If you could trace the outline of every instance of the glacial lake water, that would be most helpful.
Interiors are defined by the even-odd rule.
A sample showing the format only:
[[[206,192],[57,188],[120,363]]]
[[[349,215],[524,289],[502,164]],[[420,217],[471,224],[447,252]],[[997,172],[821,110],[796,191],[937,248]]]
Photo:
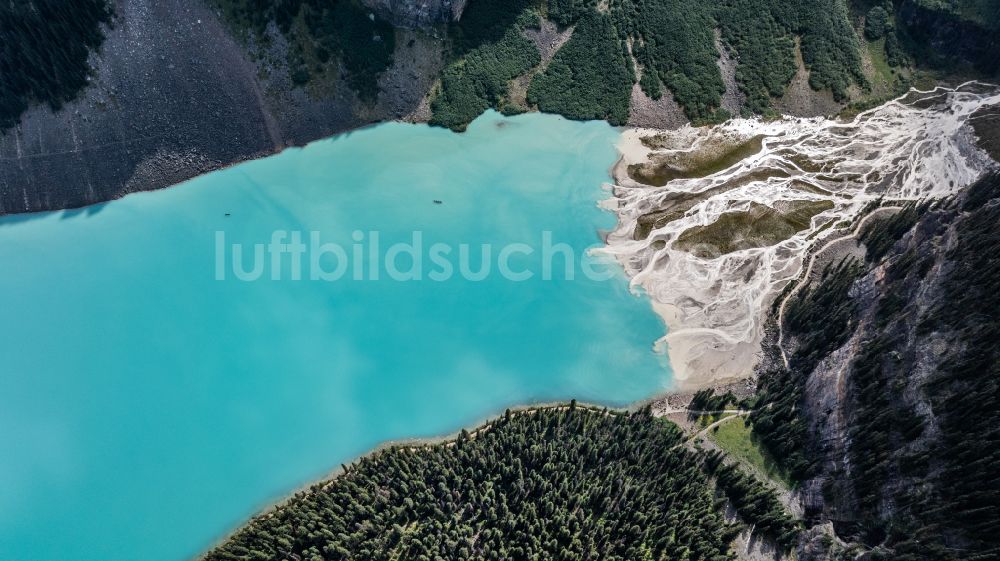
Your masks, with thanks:
[[[620,271],[610,280],[566,278],[563,253],[555,254],[551,280],[542,279],[542,232],[580,254],[601,244],[600,230],[614,227],[614,215],[598,208],[619,133],[602,122],[579,123],[541,114],[507,118],[489,112],[462,134],[418,125],[384,124],[212,173],[167,190],[138,194],[88,209],[0,219],[0,559],[7,561],[182,561],[195,557],[264,507],[386,441],[448,434],[518,404],[573,399],[621,406],[668,389],[672,379],[665,356],[652,350],[665,328],[644,297],[631,293]],[[423,263],[422,280],[395,280],[383,269],[378,279],[353,280],[353,269],[336,281],[309,278],[311,256],[302,258],[303,278],[294,281],[291,254],[283,254],[274,276],[268,254],[259,280],[239,280],[231,266],[233,243],[243,244],[245,270],[252,270],[252,244],[270,242],[274,231],[319,236],[323,243],[365,248],[360,261],[370,263],[371,233],[377,231],[382,251],[420,232],[422,245],[467,243],[470,257],[481,257],[483,243],[497,249],[521,243],[506,255],[512,273],[535,272],[532,279],[517,281],[495,272],[478,281]],[[413,272],[413,253],[396,252],[397,272]],[[343,261],[330,251],[317,261],[327,274]]]

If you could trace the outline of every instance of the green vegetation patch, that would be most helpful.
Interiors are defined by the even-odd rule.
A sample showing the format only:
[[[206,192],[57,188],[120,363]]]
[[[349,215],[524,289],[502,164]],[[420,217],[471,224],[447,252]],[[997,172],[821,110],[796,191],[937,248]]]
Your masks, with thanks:
[[[4,38],[0,43],[0,132],[14,126],[19,122],[21,114],[32,104],[45,104],[57,111],[66,103],[74,99],[87,84],[90,71],[87,61],[91,52],[99,48],[104,39],[102,26],[111,24],[112,10],[104,0],[14,0],[9,2],[0,2],[0,29]]]
[[[728,0],[719,8],[717,16],[723,39],[737,53],[738,67],[736,77],[741,89],[746,96],[746,107],[751,113],[770,114],[774,112],[771,103],[771,99],[782,95],[796,73],[795,45],[791,30],[777,20],[772,12],[773,0]]]
[[[722,450],[730,456],[747,464],[757,472],[771,480],[778,482],[788,490],[794,485],[785,470],[776,462],[771,454],[762,444],[753,432],[750,424],[742,417],[733,417],[708,433],[709,438]]]
[[[757,136],[737,143],[727,139],[708,140],[696,150],[672,152],[668,154],[654,154],[648,162],[628,165],[627,174],[634,180],[645,185],[656,186],[663,186],[676,179],[701,178],[723,171],[760,152],[763,148],[763,136]]]
[[[730,543],[741,527],[727,523],[697,456],[683,447],[681,432],[674,424],[652,417],[648,409],[630,415],[571,407],[509,414],[472,434],[464,432],[453,442],[427,446],[392,448],[362,459],[334,480],[318,484],[255,520],[205,557],[207,561],[300,559],[304,561],[359,559],[371,560],[498,559],[514,561],[546,559],[654,560],[659,559],[728,560]],[[758,489],[732,491],[748,521],[774,520],[768,528],[784,536],[785,524]]]
[[[771,246],[790,238],[799,232],[808,228],[814,216],[833,207],[832,201],[802,201],[779,201],[772,207],[757,203],[751,203],[749,210],[722,213],[716,221],[709,225],[693,227],[680,234],[674,244],[675,248],[708,258],[747,249]]]
[[[631,89],[634,82],[634,75],[625,45],[616,31],[609,16],[593,12],[584,17],[577,25],[570,40],[559,50],[544,72],[534,78],[527,93],[529,103],[536,104],[541,111],[561,114],[572,119],[603,119],[614,125],[623,125],[628,121]]]
[[[431,124],[450,128],[457,131],[465,130],[468,124],[488,108],[501,108],[509,94],[509,84],[511,80],[526,73],[541,62],[540,54],[534,44],[523,35],[521,21],[531,10],[531,3],[525,0],[509,3],[498,0],[476,0],[471,2],[460,22],[453,26],[454,45],[453,59],[442,75],[441,86],[431,103],[432,113]]]
[[[227,20],[239,31],[252,35],[259,40],[265,40],[268,25],[274,23],[289,42],[288,59],[289,70],[293,83],[302,86],[316,81],[318,77],[330,71],[337,75],[337,63],[343,66],[348,84],[363,101],[374,101],[378,93],[378,77],[391,65],[395,44],[395,30],[389,23],[375,17],[355,0],[285,0],[281,2],[263,3],[252,0],[216,0]]]
[[[661,84],[667,86],[692,122],[722,121],[729,115],[719,108],[725,87],[717,62],[719,54],[715,44],[712,3],[699,0],[616,0],[611,3],[611,13],[618,23],[620,32],[632,41],[632,52],[643,71],[643,80],[640,84],[647,95],[656,100],[662,95]]]
[[[864,49],[871,66],[871,77],[869,81],[873,94],[879,96],[902,95],[905,91],[899,77],[889,60],[886,52],[888,47],[887,39],[884,37],[877,40],[865,42]]]

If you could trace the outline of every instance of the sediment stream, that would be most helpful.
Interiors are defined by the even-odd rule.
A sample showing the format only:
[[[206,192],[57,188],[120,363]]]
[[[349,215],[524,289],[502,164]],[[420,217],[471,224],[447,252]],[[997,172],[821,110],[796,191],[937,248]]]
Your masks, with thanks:
[[[847,121],[818,118],[789,118],[768,122],[740,118],[717,126],[664,131],[637,129],[626,131],[620,145],[622,159],[616,167],[613,197],[605,203],[618,214],[618,226],[608,237],[607,252],[622,262],[634,285],[648,292],[670,328],[665,339],[677,380],[692,387],[747,376],[752,372],[768,308],[776,295],[801,272],[809,247],[829,236],[842,234],[874,199],[905,200],[945,197],[975,180],[993,161],[978,146],[969,118],[981,108],[1000,103],[1000,88],[972,81],[955,88],[912,92]]]

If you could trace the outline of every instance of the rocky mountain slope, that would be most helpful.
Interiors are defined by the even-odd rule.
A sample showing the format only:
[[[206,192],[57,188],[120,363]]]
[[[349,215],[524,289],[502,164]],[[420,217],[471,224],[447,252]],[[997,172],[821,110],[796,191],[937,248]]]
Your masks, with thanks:
[[[866,552],[870,559],[993,559],[1000,554],[1000,479],[995,470],[1000,431],[997,339],[1000,313],[997,291],[1000,206],[1000,174],[994,172],[953,198],[935,202],[890,205],[875,211],[859,229],[860,236],[816,256],[819,265],[775,319],[775,330],[765,348],[758,401],[751,421],[759,438],[800,482],[799,492],[813,539],[802,542],[799,559],[843,559]]]
[[[615,0],[609,3],[518,0],[372,0],[331,3],[297,0],[261,10],[242,0],[112,0],[113,17],[100,47],[90,54],[87,84],[75,96],[62,90],[26,110],[0,103],[4,118],[17,124],[0,132],[0,215],[85,206],[137,191],[166,187],[207,171],[368,124],[393,119],[429,121],[459,129],[488,107],[512,113],[541,109],[577,118],[604,118],[636,126],[676,126],[691,118],[715,120],[738,111],[780,111],[802,116],[837,112],[850,100],[874,101],[893,92],[908,79],[908,71],[893,69],[883,60],[897,41],[911,46],[925,60],[949,67],[966,63],[985,72],[995,71],[996,28],[988,25],[992,0],[940,3],[906,0],[883,25],[881,39],[862,41],[861,68],[855,50],[868,31],[868,2],[835,0],[791,6],[783,2],[705,4],[683,0]],[[7,42],[0,66],[41,64],[9,46]],[[255,16],[249,32],[229,15],[234,5]],[[316,20],[316,10],[348,6],[347,20],[340,11]],[[4,7],[4,25],[16,25],[23,16]],[[83,29],[84,41],[72,53],[94,44],[93,30]],[[969,2],[978,6],[973,19],[962,6]],[[670,18],[685,13],[684,26]],[[393,31],[383,19],[401,27]]]
[[[905,64],[897,43],[906,45],[921,60],[947,67],[996,72],[997,27],[989,24],[994,0],[965,0],[947,3],[911,0],[885,6],[865,0],[788,3],[769,0],[707,4],[682,0],[615,0],[605,3],[552,0],[344,0],[340,3],[298,0],[261,8],[243,0],[109,0],[113,15],[102,44],[90,53],[86,81],[64,60],[66,82],[22,113],[23,100],[0,87],[0,112],[7,125],[0,133],[0,215],[85,206],[137,191],[164,187],[214,169],[375,122],[396,119],[433,122],[460,130],[487,107],[510,113],[542,109],[575,118],[603,118],[636,126],[676,126],[689,120],[715,120],[739,112],[785,112],[802,116],[835,113],[851,100],[870,103],[894,93],[911,78],[909,71],[889,64]],[[45,42],[28,52],[13,40],[0,51],[0,69],[9,79],[43,61]],[[76,57],[98,42],[90,28],[81,30],[83,42],[65,49]],[[24,17],[23,7],[2,8],[3,25],[16,26]],[[868,37],[872,13],[886,14],[877,39]],[[252,24],[231,17],[233,8],[251,16]],[[72,0],[67,6],[93,6],[97,0]],[[74,19],[68,10],[54,28]]]
[[[418,109],[441,65],[441,45],[429,36],[400,29],[394,63],[382,78],[383,91],[376,104],[363,104],[341,78],[334,78],[323,91],[309,92],[291,83],[281,52],[287,46],[277,41],[257,59],[231,34],[217,12],[198,0],[118,0],[114,5],[116,15],[99,54],[92,55],[90,85],[73,101],[56,111],[46,106],[33,106],[22,117],[18,126],[0,135],[0,214],[78,207],[113,199],[130,192],[166,187],[204,172],[374,122],[405,118]]]
[[[17,125],[0,132],[0,214],[78,207],[113,199],[130,192],[167,186],[207,171],[374,122],[399,119],[436,122],[458,129],[488,107],[514,113],[541,108],[576,118],[602,117],[634,125],[678,125],[688,118],[717,119],[736,111],[766,109],[768,101],[757,92],[752,108],[741,90],[765,83],[774,95],[787,91],[773,106],[800,114],[837,111],[847,100],[834,97],[860,92],[861,73],[845,0],[826,0],[796,4],[763,0],[757,8],[741,3],[704,4],[685,0],[615,0],[609,3],[523,0],[377,0],[330,2],[299,0],[261,7],[241,0],[112,0],[113,18],[102,45],[90,55],[89,84],[59,109],[40,104],[12,113]],[[782,65],[752,57],[773,51],[781,55]],[[537,37],[559,37],[557,53],[549,53],[554,41],[536,45]],[[19,51],[8,46],[3,56],[23,65]],[[724,15],[726,24],[721,32],[710,29]],[[234,9],[254,22],[230,18]],[[686,21],[671,34],[677,14]],[[400,26],[394,32],[383,19]]]

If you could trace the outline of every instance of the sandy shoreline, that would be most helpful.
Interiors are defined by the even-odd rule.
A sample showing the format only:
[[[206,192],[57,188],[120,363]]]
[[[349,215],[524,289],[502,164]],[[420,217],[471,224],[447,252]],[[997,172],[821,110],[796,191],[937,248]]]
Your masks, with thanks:
[[[689,390],[751,377],[762,353],[761,345],[773,302],[783,288],[799,278],[817,244],[833,236],[847,234],[844,224],[858,220],[867,203],[877,198],[909,200],[947,196],[957,183],[970,184],[989,160],[987,153],[977,154],[971,144],[996,152],[1000,136],[998,95],[992,86],[982,91],[972,81],[954,88],[939,87],[925,92],[915,90],[846,121],[820,118],[736,119],[710,127],[669,129],[623,128],[616,147],[620,156],[612,168],[612,197],[601,205],[616,212],[619,226],[606,238],[605,252],[617,259],[630,277],[633,288],[643,287],[669,331],[656,345],[668,353],[678,389]],[[913,161],[915,139],[933,135],[940,155],[926,155],[926,162]],[[929,96],[945,105],[926,111],[918,101]],[[867,153],[859,155],[852,151],[857,142],[864,142]],[[952,166],[951,180],[941,173]],[[904,176],[905,182],[881,179]],[[912,170],[927,170],[913,179]]]
[[[758,358],[762,333],[750,342],[736,342],[728,348],[719,348],[720,332],[705,328],[688,326],[684,311],[677,306],[659,301],[650,294],[650,302],[653,310],[666,324],[667,332],[656,344],[657,349],[668,354],[677,392],[691,392],[708,387],[720,387],[738,383],[752,377]],[[659,135],[669,131],[647,128],[623,128],[616,147],[620,156],[609,171],[613,182],[611,186],[612,197],[602,203],[605,207],[615,211],[618,205],[616,187],[637,188],[646,187],[631,178],[628,173],[629,165],[647,163],[656,151],[642,143],[643,138]],[[636,282],[633,276],[629,282]]]

